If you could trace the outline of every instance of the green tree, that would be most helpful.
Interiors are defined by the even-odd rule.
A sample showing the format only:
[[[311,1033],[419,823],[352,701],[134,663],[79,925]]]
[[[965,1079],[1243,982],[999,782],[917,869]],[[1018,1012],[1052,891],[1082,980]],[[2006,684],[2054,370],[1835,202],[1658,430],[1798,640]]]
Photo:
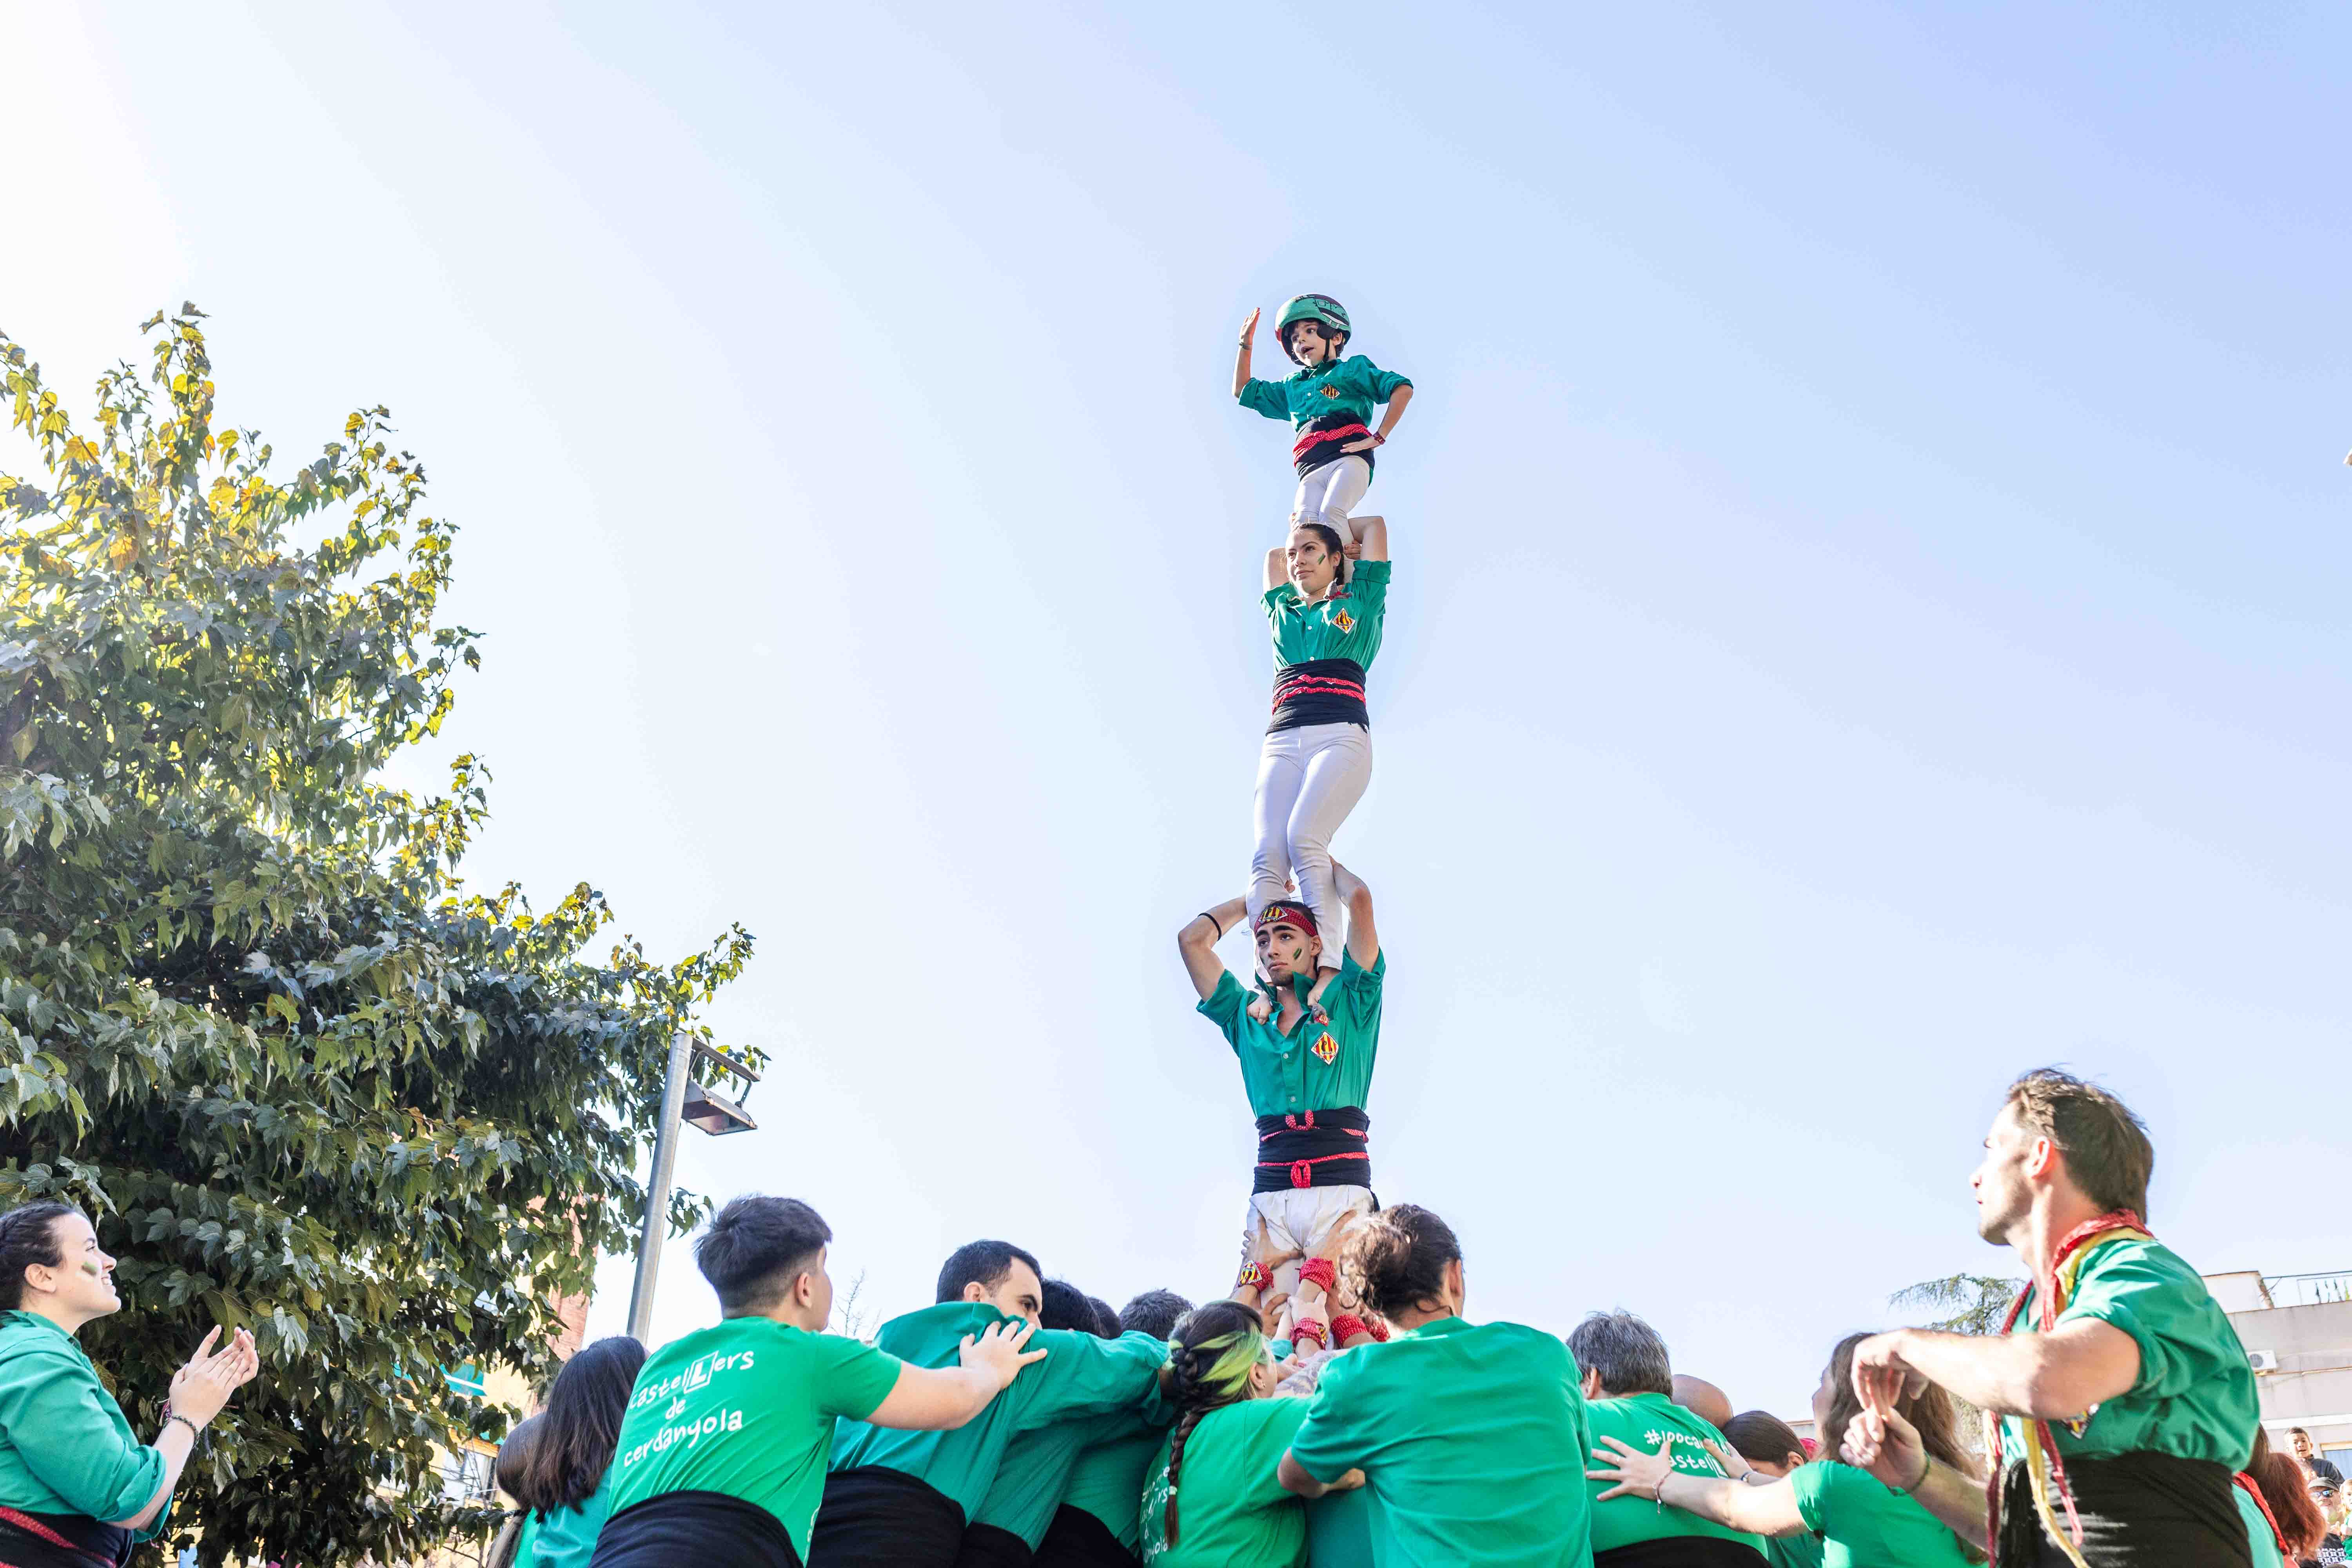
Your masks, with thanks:
[[[1958,1333],[1981,1335],[1998,1332],[2011,1303],[2023,1288],[2026,1281],[2005,1278],[1960,1274],[1916,1283],[1893,1294],[1889,1305],[1908,1310],[1923,1310],[1944,1314],[1919,1326]]]
[[[183,1481],[174,1524],[203,1526],[205,1563],[240,1552],[325,1563],[409,1555],[467,1523],[442,1502],[428,1458],[455,1431],[499,1436],[510,1416],[452,1390],[450,1369],[502,1363],[543,1380],[556,1297],[587,1290],[598,1254],[628,1249],[644,1194],[633,1174],[656,1114],[667,1041],[748,960],[751,939],[738,926],[683,962],[658,964],[625,939],[599,964],[582,954],[612,917],[586,883],[541,913],[514,888],[468,892],[456,867],[487,809],[484,769],[460,757],[446,795],[425,799],[371,782],[387,757],[441,726],[457,668],[477,664],[476,634],[435,619],[450,578],[452,526],[427,514],[423,467],[390,446],[386,410],[355,412],[313,461],[280,473],[256,432],[222,426],[197,310],[151,320],[152,363],[99,378],[95,429],[79,429],[20,346],[0,335],[0,368],[32,479],[0,472],[0,1206],[52,1196],[85,1205],[120,1264],[125,1310],[84,1330],[83,1341],[140,1430],[152,1433],[171,1372],[213,1322],[250,1327],[265,1359]],[[701,1205],[681,1193],[668,1218],[690,1226]]]

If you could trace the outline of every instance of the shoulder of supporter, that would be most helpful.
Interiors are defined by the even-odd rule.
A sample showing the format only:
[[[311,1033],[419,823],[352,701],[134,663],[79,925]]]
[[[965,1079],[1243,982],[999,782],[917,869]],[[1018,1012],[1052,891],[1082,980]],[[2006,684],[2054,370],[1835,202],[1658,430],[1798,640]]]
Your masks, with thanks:
[[[2228,1323],[2200,1277],[2182,1260],[2157,1244],[2128,1242],[2111,1245],[2086,1260],[2071,1299],[2057,1318],[2058,1323],[2087,1320],[2103,1321],[2129,1334],[2140,1351],[2141,1364],[2132,1392],[2168,1395],[2182,1393],[2202,1370],[2179,1352],[2203,1348],[2201,1332]]]
[[[1219,1026],[1230,1042],[1237,1047],[1249,994],[1229,969],[1224,971],[1211,995],[1196,1003],[1196,1010]]]

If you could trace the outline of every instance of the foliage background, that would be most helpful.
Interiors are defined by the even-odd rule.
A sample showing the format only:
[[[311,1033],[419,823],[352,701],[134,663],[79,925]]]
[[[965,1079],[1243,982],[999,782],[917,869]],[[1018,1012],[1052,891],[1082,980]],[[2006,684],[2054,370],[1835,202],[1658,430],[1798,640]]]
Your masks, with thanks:
[[[84,1330],[83,1342],[140,1431],[152,1432],[171,1373],[215,1321],[254,1331],[264,1370],[215,1425],[181,1488],[173,1526],[202,1525],[205,1563],[252,1550],[311,1562],[406,1554],[458,1525],[429,1471],[433,1446],[467,1428],[496,1437],[513,1415],[452,1391],[448,1369],[500,1362],[543,1379],[556,1298],[588,1289],[598,1254],[628,1249],[644,1194],[633,1173],[656,1112],[667,1042],[749,959],[752,939],[738,925],[682,962],[657,963],[625,938],[598,963],[579,955],[613,916],[586,882],[541,912],[516,887],[469,892],[457,867],[487,807],[487,769],[460,756],[445,795],[425,799],[370,782],[393,752],[436,731],[450,710],[455,671],[478,663],[476,633],[435,618],[451,575],[454,527],[426,510],[424,466],[394,447],[385,408],[357,411],[311,460],[286,470],[257,432],[221,422],[198,310],[150,320],[151,356],[100,378],[93,425],[79,426],[21,346],[0,334],[11,420],[37,453],[41,472],[0,479],[0,1205],[54,1196],[89,1208],[118,1268],[125,1310]],[[699,1201],[678,1192],[670,1221],[690,1226]]]

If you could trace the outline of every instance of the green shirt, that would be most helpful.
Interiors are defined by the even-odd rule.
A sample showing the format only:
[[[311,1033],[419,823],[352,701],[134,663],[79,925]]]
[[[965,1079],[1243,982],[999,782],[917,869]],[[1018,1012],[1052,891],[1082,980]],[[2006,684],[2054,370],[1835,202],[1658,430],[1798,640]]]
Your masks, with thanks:
[[[1385,561],[1357,562],[1350,581],[1309,605],[1294,585],[1285,584],[1265,591],[1261,599],[1269,625],[1276,668],[1315,659],[1349,658],[1368,671],[1376,658],[1381,643],[1391,563]]]
[[[1291,1445],[1292,1456],[1312,1477],[1328,1483],[1360,1467],[1378,1506],[1378,1559],[1384,1568],[1482,1563],[1581,1568],[1590,1563],[1591,1514],[1584,1475],[1591,1446],[1575,1366],[1559,1339],[1508,1321],[1474,1326],[1455,1317],[1433,1321],[1388,1342],[1354,1348],[1325,1364],[1305,1424]]]
[[[683,1490],[709,1490],[741,1499],[774,1514],[804,1561],[810,1529],[822,1499],[825,1451],[837,1417],[859,1419],[870,1415],[893,1390],[902,1369],[898,1359],[853,1339],[805,1331],[763,1317],[745,1316],[689,1334],[654,1352],[642,1367],[625,1414],[607,1483],[614,1515],[655,1496]]]
[[[2249,1462],[2259,1414],[2255,1378],[2244,1350],[2226,1315],[2189,1265],[2155,1241],[2120,1240],[2095,1247],[2084,1261],[2073,1298],[2056,1318],[2059,1325],[2089,1319],[2105,1322],[2129,1334],[2140,1351],[2138,1375],[2129,1391],[2099,1405],[2077,1433],[2072,1422],[2048,1423],[2062,1458],[2105,1458],[2133,1451],[2151,1451],[2220,1463],[2239,1471]],[[2013,1416],[2006,1418],[2005,1451],[2012,1463],[2026,1451],[2021,1424]],[[2015,1332],[2032,1332],[2038,1310],[2030,1290]]]
[[[110,1523],[142,1510],[163,1482],[165,1462],[160,1451],[138,1443],[116,1400],[108,1393],[76,1338],[47,1317],[18,1310],[0,1314],[0,1504],[24,1511],[73,1515]],[[144,1542],[163,1526],[161,1515],[137,1537]]]
[[[1836,1461],[1816,1460],[1797,1468],[1789,1478],[1806,1529],[1824,1538],[1823,1568],[1969,1568],[1958,1538],[1913,1497],[1894,1491],[1865,1471]]]
[[[1346,1107],[1365,1108],[1378,1049],[1385,954],[1378,954],[1370,969],[1361,968],[1343,947],[1339,979],[1323,995],[1329,1025],[1317,1025],[1303,1010],[1287,1035],[1280,1027],[1280,1011],[1261,1024],[1245,1012],[1252,995],[1228,970],[1211,996],[1198,1004],[1197,1010],[1219,1026],[1239,1060],[1252,1112],[1258,1116]]]
[[[1397,389],[1413,384],[1402,374],[1381,371],[1365,355],[1349,355],[1316,367],[1302,366],[1280,381],[1248,379],[1237,397],[1240,405],[1272,419],[1288,420],[1301,433],[1316,421],[1343,415],[1356,422],[1369,424],[1375,407],[1389,402]],[[1337,457],[1343,443],[1332,443],[1332,455]]]
[[[526,1510],[516,1539],[516,1549],[511,1561],[512,1568],[530,1568],[534,1558],[536,1543],[541,1527],[538,1514],[532,1510]]]
[[[1135,1407],[1082,1419],[1060,1422],[1021,1434],[1007,1447],[987,1493],[970,1522],[995,1527],[1019,1536],[1034,1551],[1051,1526],[1054,1516],[1066,1500],[1070,1479],[1080,1457],[1099,1445],[1158,1443],[1164,1426],[1146,1420],[1143,1409]],[[1128,1499],[1129,1525],[1132,1526],[1134,1495]]]
[[[1376,1500],[1366,1488],[1329,1493],[1305,1505],[1309,1568],[1368,1568],[1376,1562],[1375,1538],[1380,1532]]]
[[[1593,1400],[1587,1408],[1591,1440],[1587,1448],[1599,1452],[1602,1437],[1612,1437],[1646,1455],[1670,1447],[1676,1472],[1705,1478],[1723,1478],[1726,1473],[1701,1445],[1703,1439],[1729,1447],[1717,1429],[1664,1394],[1645,1393]],[[1645,1541],[1685,1536],[1711,1536],[1746,1543],[1762,1555],[1765,1538],[1735,1531],[1671,1505],[1660,1510],[1654,1499],[1629,1492],[1593,1505],[1591,1535],[1596,1554]],[[1588,1494],[1594,1499],[1617,1483],[1604,1480],[1588,1481]]]
[[[2252,1568],[2285,1568],[2276,1534],[2262,1509],[2248,1494],[2245,1489],[2232,1482],[2231,1490],[2234,1501],[2248,1531]]]
[[[1209,1413],[1197,1423],[1187,1441],[1177,1481],[1178,1544],[1170,1546],[1164,1528],[1170,1494],[1169,1462],[1173,1433],[1161,1443],[1142,1497],[1139,1520],[1143,1561],[1159,1568],[1222,1568],[1244,1563],[1255,1568],[1304,1568],[1307,1561],[1305,1516],[1300,1499],[1283,1489],[1278,1479],[1279,1462],[1308,1414],[1309,1400],[1301,1398],[1244,1399]]]
[[[537,1531],[527,1551],[518,1550],[514,1568],[586,1568],[594,1552],[597,1537],[612,1508],[612,1474],[609,1467],[593,1493],[578,1507],[554,1510],[541,1518]]]
[[[1819,1536],[1807,1531],[1785,1536],[1766,1538],[1766,1554],[1773,1568],[1824,1568],[1824,1543]]]
[[[1150,1427],[1128,1436],[1096,1444],[1081,1452],[1072,1468],[1062,1498],[1063,1504],[1090,1514],[1111,1531],[1130,1552],[1139,1552],[1139,1501],[1165,1435],[1162,1428]]]
[[[1045,1360],[1029,1365],[972,1420],[952,1431],[901,1431],[877,1427],[856,1419],[842,1420],[835,1435],[829,1468],[836,1471],[877,1464],[916,1478],[957,1504],[969,1523],[985,1500],[1008,1447],[1022,1434],[1064,1422],[1139,1406],[1151,1395],[1167,1351],[1163,1342],[1139,1331],[1111,1342],[1075,1330],[1040,1330],[1032,1336],[1027,1349],[1048,1351]],[[949,1302],[903,1315],[884,1324],[877,1340],[881,1348],[915,1365],[937,1368],[958,1364],[961,1340],[1009,1318],[983,1303]]]

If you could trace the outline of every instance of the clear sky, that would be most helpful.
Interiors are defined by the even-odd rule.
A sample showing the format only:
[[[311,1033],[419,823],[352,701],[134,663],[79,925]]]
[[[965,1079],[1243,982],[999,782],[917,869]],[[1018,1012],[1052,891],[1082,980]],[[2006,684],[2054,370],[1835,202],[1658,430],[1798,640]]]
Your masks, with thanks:
[[[78,395],[158,306],[204,306],[227,416],[299,460],[355,405],[387,403],[461,533],[457,617],[489,635],[426,784],[453,748],[488,757],[496,818],[469,870],[553,898],[590,879],[656,952],[678,954],[740,919],[761,946],[713,1022],[775,1056],[751,1136],[685,1144],[687,1184],[805,1196],[835,1226],[835,1270],[885,1313],[921,1305],[950,1246],[1000,1234],[1097,1294],[1222,1293],[1234,1260],[1251,1138],[1236,1068],[1189,993],[1171,936],[1194,910],[1240,891],[1269,669],[1255,575],[1288,506],[1287,438],[1225,395],[1239,319],[1308,288],[1345,300],[1363,352],[1420,389],[1365,506],[1391,519],[1396,591],[1372,689],[1377,778],[1338,847],[1374,886],[1391,969],[1374,1116],[1381,1194],[1447,1215],[1467,1247],[1472,1312],[1564,1330],[1591,1307],[1635,1309],[1738,1403],[1799,1411],[1827,1348],[1917,1278],[2006,1263],[1973,1238],[1967,1174],[2004,1081],[2050,1060],[2103,1078],[2147,1114],[2159,1148],[2153,1225],[2203,1268],[2352,1268],[2345,1086],[2352,967],[2349,377],[2351,15],[2337,5],[1604,7],[948,6],[944,5],[0,7],[8,100],[0,322]],[[674,1246],[656,1321],[664,1338],[708,1320],[709,1294]],[[617,1260],[591,1321],[616,1331],[627,1300]]]

